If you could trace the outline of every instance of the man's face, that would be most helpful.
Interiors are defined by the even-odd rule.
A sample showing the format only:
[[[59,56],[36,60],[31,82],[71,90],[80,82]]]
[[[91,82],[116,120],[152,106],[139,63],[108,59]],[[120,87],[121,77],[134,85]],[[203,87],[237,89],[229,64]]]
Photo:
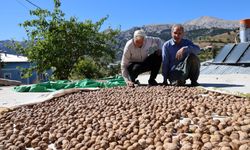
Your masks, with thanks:
[[[183,32],[182,28],[178,27],[174,27],[174,28],[171,34],[172,34],[172,38],[174,39],[176,43],[180,43],[180,42],[184,35],[184,30]]]
[[[134,38],[134,41],[135,47],[140,48],[143,46],[144,38],[142,37],[138,37],[140,38]]]

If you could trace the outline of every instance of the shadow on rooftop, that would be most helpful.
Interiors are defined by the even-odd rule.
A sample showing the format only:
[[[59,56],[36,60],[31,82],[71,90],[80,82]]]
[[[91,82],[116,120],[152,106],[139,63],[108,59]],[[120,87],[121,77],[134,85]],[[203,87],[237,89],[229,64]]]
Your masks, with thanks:
[[[200,85],[204,87],[214,87],[218,88],[225,87],[244,87],[244,85],[232,84],[227,84],[213,83],[201,83]]]

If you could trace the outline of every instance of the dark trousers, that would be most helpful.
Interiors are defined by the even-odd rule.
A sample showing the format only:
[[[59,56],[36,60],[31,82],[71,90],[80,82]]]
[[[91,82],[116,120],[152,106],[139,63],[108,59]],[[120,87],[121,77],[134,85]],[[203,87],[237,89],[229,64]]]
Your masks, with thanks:
[[[200,61],[198,57],[194,54],[189,54],[186,59],[182,62],[181,62],[177,65],[176,66],[171,72],[170,70],[170,82],[172,83],[176,81],[180,81],[180,83],[185,83],[185,80],[190,79],[191,81],[192,82],[197,81],[200,73]]]
[[[135,82],[135,80],[138,76],[140,74],[149,71],[151,71],[150,78],[149,80],[154,80],[159,72],[159,70],[161,65],[162,59],[162,57],[155,52],[147,57],[143,62],[133,62],[128,66],[128,70],[129,76],[132,82]]]

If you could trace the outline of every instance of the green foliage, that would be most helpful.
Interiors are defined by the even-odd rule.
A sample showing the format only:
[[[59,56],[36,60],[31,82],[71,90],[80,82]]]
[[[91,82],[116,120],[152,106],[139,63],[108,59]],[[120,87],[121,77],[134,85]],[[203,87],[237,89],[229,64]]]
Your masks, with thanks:
[[[198,56],[201,62],[203,62],[208,60],[213,59],[212,51],[208,50],[204,50],[206,51],[201,51]]]
[[[4,64],[4,62],[2,61],[1,55],[0,55],[0,73],[1,73],[1,69],[4,67],[5,64]],[[1,51],[0,51],[1,52]],[[1,74],[0,74],[1,75]],[[1,77],[1,76],[0,76]]]
[[[214,59],[214,58],[219,52],[219,48],[215,47],[213,49],[209,49],[201,51],[198,56],[201,62],[208,61],[206,60]]]
[[[93,58],[87,57],[82,57],[81,59],[80,57],[78,64],[77,62],[75,66],[71,73],[71,79],[82,79],[86,78],[90,79],[97,79],[101,78],[105,76],[112,76],[117,75],[120,71],[120,64],[118,65],[109,65],[101,66],[92,59]]]
[[[20,70],[20,71],[23,75],[21,77],[22,79],[26,78],[30,78],[28,77],[32,76],[33,70],[34,72],[34,67],[27,68],[23,68],[19,66],[15,67],[19,70]]]
[[[107,72],[108,70],[107,75],[108,76],[114,76],[120,73],[121,67],[120,62],[119,64],[109,65]]]
[[[74,68],[71,73],[72,80],[73,79],[82,79],[86,78],[91,79],[89,78],[94,79],[99,78],[103,76],[104,76],[103,72],[98,64],[92,59],[90,58],[87,57],[80,59],[78,63],[75,64]]]
[[[1,56],[0,54],[0,72],[2,67],[3,69],[4,63],[2,61]]]
[[[104,31],[100,31],[101,26],[108,17],[103,18],[95,23],[90,20],[86,20],[85,22],[80,22],[76,17],[72,17],[68,20],[64,18],[64,13],[60,9],[61,2],[57,0],[54,0],[55,4],[53,12],[46,10],[38,9],[30,11],[30,15],[36,17],[37,19],[30,20],[26,21],[20,25],[25,28],[28,38],[26,42],[25,47],[19,44],[16,44],[16,49],[21,53],[27,56],[29,60],[35,64],[35,69],[39,74],[49,69],[54,68],[53,76],[57,79],[66,79],[70,78],[70,74],[74,71],[82,71],[82,69],[75,69],[75,67],[82,66],[86,67],[90,65],[90,68],[97,67],[96,69],[88,69],[89,72],[84,71],[84,76],[88,76],[98,69],[104,67],[114,59],[115,55],[115,50],[111,48],[115,41],[114,36],[118,34],[120,30],[114,30],[110,28]],[[86,66],[81,63],[88,63],[88,61],[82,61],[81,58],[90,57],[95,63],[95,65],[86,64]]]

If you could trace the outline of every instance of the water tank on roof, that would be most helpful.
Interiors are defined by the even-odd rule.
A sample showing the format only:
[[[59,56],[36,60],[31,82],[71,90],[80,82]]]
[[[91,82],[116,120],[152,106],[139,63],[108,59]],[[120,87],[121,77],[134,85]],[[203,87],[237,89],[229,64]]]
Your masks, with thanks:
[[[240,20],[240,41],[243,42],[249,42],[250,40],[250,19],[243,19],[245,20]]]

